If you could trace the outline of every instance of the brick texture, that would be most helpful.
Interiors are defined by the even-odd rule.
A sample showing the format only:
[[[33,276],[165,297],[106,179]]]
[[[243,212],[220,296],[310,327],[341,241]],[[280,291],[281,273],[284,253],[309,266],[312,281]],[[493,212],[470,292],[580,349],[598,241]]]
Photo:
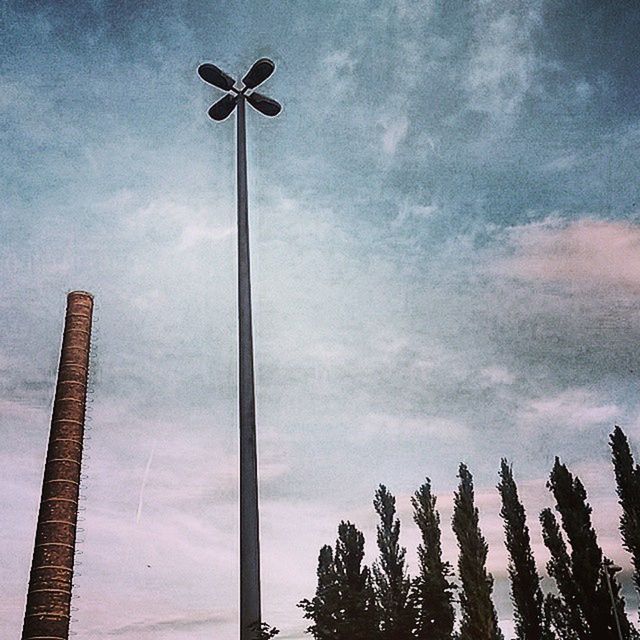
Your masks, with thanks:
[[[67,640],[69,633],[70,608],[76,537],[79,486],[81,469],[93,301],[92,295],[75,290],[67,295],[67,308],[42,491],[22,636],[22,640]]]

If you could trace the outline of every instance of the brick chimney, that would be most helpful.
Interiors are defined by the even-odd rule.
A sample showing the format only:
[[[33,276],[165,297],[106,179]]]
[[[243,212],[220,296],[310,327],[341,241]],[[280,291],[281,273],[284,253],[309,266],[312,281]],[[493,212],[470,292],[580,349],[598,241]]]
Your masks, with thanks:
[[[72,581],[74,566],[79,488],[82,457],[93,301],[92,295],[82,291],[73,291],[67,295],[67,309],[44,475],[22,636],[22,640],[68,640]]]

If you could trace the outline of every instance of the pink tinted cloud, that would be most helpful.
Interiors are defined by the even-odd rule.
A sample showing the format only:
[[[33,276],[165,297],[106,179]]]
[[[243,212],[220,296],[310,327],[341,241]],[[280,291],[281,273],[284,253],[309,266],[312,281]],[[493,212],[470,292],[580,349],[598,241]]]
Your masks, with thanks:
[[[584,219],[565,225],[555,220],[518,227],[511,232],[511,242],[514,249],[513,256],[499,262],[498,273],[530,280],[571,283],[590,286],[623,288],[635,291],[640,289],[640,225],[618,221],[603,221]]]

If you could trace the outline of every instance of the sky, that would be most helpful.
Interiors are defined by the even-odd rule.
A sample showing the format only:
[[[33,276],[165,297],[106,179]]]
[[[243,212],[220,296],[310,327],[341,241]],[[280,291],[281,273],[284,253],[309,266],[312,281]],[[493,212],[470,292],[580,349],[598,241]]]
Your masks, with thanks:
[[[306,625],[295,602],[313,594],[318,549],[334,541],[339,520],[349,519],[366,532],[368,562],[375,560],[374,488],[382,482],[396,495],[410,570],[415,573],[418,533],[411,517],[410,496],[428,475],[439,497],[445,556],[454,563],[456,552],[450,521],[458,463],[467,462],[474,476],[502,625],[509,636],[512,626],[496,483],[500,457],[511,460],[528,514],[538,564],[546,562],[537,515],[553,502],[544,484],[557,454],[586,485],[601,545],[629,574],[630,563],[617,534],[618,511],[606,437],[618,423],[640,455],[639,344],[640,336],[640,40],[640,8],[632,3],[533,0],[183,1],[0,2],[0,384],[2,568],[1,636],[16,637],[21,627],[67,291],[83,288],[96,296],[81,539],[72,628],[81,638],[159,639],[237,638],[238,578],[234,122],[210,122],[205,111],[221,93],[197,79],[196,66],[212,61],[237,78],[260,56],[272,57],[278,68],[261,90],[285,106],[275,120],[249,112],[249,176],[257,388],[264,618],[287,638],[300,640]],[[628,590],[628,605],[637,610],[637,597]]]

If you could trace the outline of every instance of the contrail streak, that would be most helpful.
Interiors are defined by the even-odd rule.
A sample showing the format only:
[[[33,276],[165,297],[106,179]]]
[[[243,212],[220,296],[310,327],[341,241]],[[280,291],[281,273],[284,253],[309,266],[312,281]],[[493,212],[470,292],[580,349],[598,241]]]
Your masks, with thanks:
[[[140,520],[142,510],[143,502],[143,498],[144,492],[148,479],[152,462],[156,447],[156,443],[154,443],[148,459],[144,473],[139,496],[139,499],[136,517],[136,524],[138,524]]]

